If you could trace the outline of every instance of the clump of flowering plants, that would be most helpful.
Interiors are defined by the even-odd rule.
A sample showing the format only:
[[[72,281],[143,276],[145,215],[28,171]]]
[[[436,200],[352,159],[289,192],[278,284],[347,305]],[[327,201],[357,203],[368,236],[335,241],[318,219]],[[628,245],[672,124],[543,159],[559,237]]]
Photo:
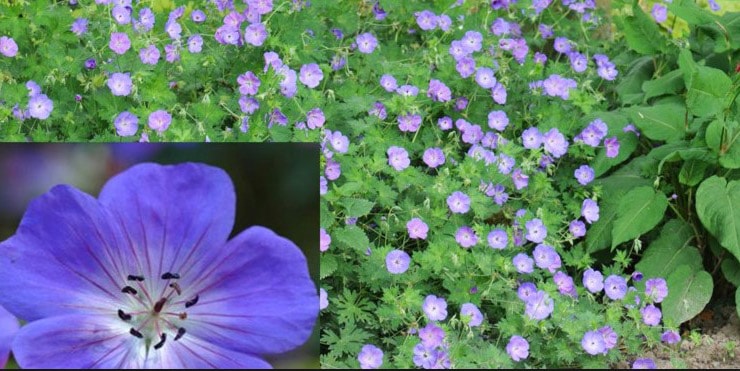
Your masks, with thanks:
[[[632,266],[633,250],[621,247],[604,252],[603,239],[611,240],[611,231],[598,222],[606,217],[620,221],[622,215],[602,215],[601,206],[609,196],[596,181],[630,157],[638,145],[639,131],[623,116],[610,112],[623,62],[609,53],[612,43],[622,44],[601,21],[603,15],[590,0],[388,2],[361,2],[360,12],[336,21],[336,27],[357,23],[356,51],[350,50],[344,86],[363,92],[345,102],[344,122],[336,122],[323,138],[324,158],[321,185],[322,364],[327,367],[400,368],[501,367],[605,367],[623,359],[633,362],[645,346],[675,342],[677,324],[663,317],[661,305],[669,290],[663,277],[646,278]],[[616,246],[641,234],[615,228]]]

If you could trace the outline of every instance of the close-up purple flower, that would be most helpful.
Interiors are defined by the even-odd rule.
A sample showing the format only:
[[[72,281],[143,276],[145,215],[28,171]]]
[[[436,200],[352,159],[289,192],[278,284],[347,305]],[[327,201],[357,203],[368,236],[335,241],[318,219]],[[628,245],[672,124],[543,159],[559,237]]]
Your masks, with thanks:
[[[409,238],[414,239],[426,239],[429,229],[426,223],[422,219],[418,218],[413,218],[408,221],[406,225],[409,236]]]
[[[618,140],[616,136],[608,138],[607,137],[604,141],[604,145],[606,150],[606,157],[609,158],[613,158],[617,156],[618,156],[619,152],[620,145]]]
[[[191,35],[188,39],[187,43],[188,47],[188,51],[191,53],[199,53],[202,51],[203,41],[203,37],[198,34],[194,34],[196,35]]]
[[[504,131],[509,124],[509,119],[505,111],[496,110],[489,112],[488,117],[488,126],[493,129],[499,131]]]
[[[285,352],[308,340],[318,314],[316,287],[309,277],[305,258],[295,244],[264,227],[252,227],[228,240],[234,222],[236,201],[234,188],[230,178],[223,170],[202,164],[190,163],[165,166],[148,163],[134,166],[110,179],[96,199],[69,185],[57,185],[30,204],[15,234],[0,244],[0,301],[8,311],[28,322],[18,333],[13,344],[13,353],[19,365],[25,368],[53,368],[62,365],[73,368],[252,368],[271,366],[258,355]]]
[[[508,243],[508,237],[506,231],[499,229],[495,229],[488,234],[487,239],[488,244],[491,248],[500,250],[505,248]]]
[[[431,79],[428,86],[427,95],[431,100],[438,102],[446,102],[452,100],[452,95],[451,91],[448,86],[441,81],[436,79]],[[460,102],[459,97],[457,102]]]
[[[522,337],[518,335],[512,336],[507,344],[506,349],[507,354],[516,362],[520,361],[527,358],[529,354],[529,344],[527,340]]]
[[[524,253],[518,253],[512,260],[512,262],[518,272],[524,274],[531,274],[534,270],[534,260]]]
[[[471,303],[465,303],[461,305],[461,315],[470,317],[470,320],[467,324],[471,327],[475,327],[480,326],[483,320],[483,315],[477,306]]]
[[[432,321],[440,321],[444,320],[447,316],[447,304],[444,298],[433,295],[427,295],[423,303],[422,308],[427,318]]]
[[[454,191],[447,199],[447,203],[449,208],[452,213],[457,213],[462,214],[467,213],[470,209],[470,205],[471,201],[469,197],[464,193],[459,191]]]
[[[529,176],[523,173],[521,169],[517,168],[512,173],[512,180],[514,184],[516,190],[520,190],[527,187],[529,183]]]
[[[397,119],[399,130],[402,132],[414,132],[418,131],[421,125],[422,121],[422,117],[417,114],[407,114],[405,115],[398,115]]]
[[[542,144],[544,138],[540,132],[537,127],[530,127],[522,132],[522,141],[524,148],[531,149],[538,149]]]
[[[77,18],[72,24],[70,28],[71,32],[78,36],[82,36],[84,34],[88,31],[88,20],[85,18]]]
[[[432,30],[436,28],[438,23],[438,19],[437,15],[433,12],[429,10],[425,10],[415,13],[416,22],[420,29],[426,31]]]
[[[596,221],[600,219],[599,212],[600,210],[597,202],[589,198],[583,200],[581,211],[581,215],[585,218],[587,223],[591,224]]]
[[[172,121],[172,117],[167,111],[163,110],[158,110],[151,113],[148,118],[148,124],[150,128],[160,133],[162,133],[167,130]]]
[[[120,55],[126,53],[129,49],[131,47],[131,43],[127,34],[126,33],[114,32],[110,36],[109,46],[111,50]]]
[[[319,309],[322,310],[328,307],[328,295],[325,289],[321,288],[320,287],[319,300]]]
[[[8,360],[12,342],[20,326],[18,319],[1,306],[0,307],[0,367],[4,369]]]
[[[478,238],[473,229],[467,226],[463,226],[457,229],[455,234],[455,238],[458,244],[462,247],[467,249],[472,247],[476,245],[478,241]]]
[[[572,234],[574,238],[579,238],[585,236],[586,232],[586,227],[584,223],[582,221],[578,220],[573,220],[569,225],[569,230],[571,234]]]
[[[525,238],[529,241],[536,243],[542,243],[547,235],[547,229],[541,219],[535,218],[530,220],[525,223],[525,227],[527,232]]]
[[[567,295],[576,298],[577,296],[577,292],[574,283],[573,278],[569,276],[565,273],[561,271],[558,271],[554,274],[553,279],[557,287],[559,292],[563,295]]]
[[[607,351],[603,336],[599,331],[589,331],[584,334],[581,341],[581,345],[585,352],[592,355],[606,354]]]
[[[659,303],[663,301],[668,294],[668,288],[665,279],[661,278],[653,278],[647,280],[645,284],[645,293],[647,297],[655,303]]]
[[[526,303],[538,290],[535,284],[530,282],[524,282],[518,287],[517,291],[517,295],[522,301]]]
[[[476,71],[475,76],[475,80],[478,85],[482,88],[489,89],[493,88],[496,84],[497,80],[494,75],[494,71],[492,69],[485,67],[479,67]]]
[[[378,42],[376,38],[370,33],[364,33],[357,36],[356,39],[357,47],[358,51],[365,54],[369,54],[373,52],[377,46]]]
[[[261,83],[259,78],[251,71],[246,71],[245,73],[238,76],[237,78],[237,82],[239,85],[239,90],[240,94],[252,96],[257,94]]]
[[[327,251],[329,248],[332,240],[330,235],[328,234],[324,228],[320,228],[320,251],[323,252]]]
[[[681,341],[681,337],[679,333],[677,331],[673,330],[666,330],[661,336],[661,341],[665,342],[667,344],[675,344]]]
[[[532,254],[534,258],[535,263],[538,267],[542,269],[546,269],[553,273],[561,267],[561,259],[558,253],[554,249],[553,247],[543,244],[538,244],[535,248]]]
[[[382,350],[374,345],[370,344],[365,344],[358,355],[358,360],[362,369],[377,369],[382,365],[383,361],[383,354]]]
[[[312,89],[317,87],[322,80],[324,76],[318,64],[314,63],[309,63],[311,64],[306,64],[301,67],[299,75],[299,81],[308,87]]]
[[[143,64],[156,65],[160,57],[160,51],[156,46],[152,44],[145,48],[142,48],[139,53],[140,59]]]
[[[614,348],[617,344],[618,338],[618,334],[608,325],[597,330],[602,335],[606,349],[607,350]]]
[[[251,23],[244,31],[244,40],[249,44],[255,46],[261,46],[267,38],[268,34],[264,24],[262,23]]]
[[[117,72],[110,75],[107,81],[108,86],[114,96],[128,96],[132,92],[133,83],[129,73],[121,73]]]
[[[601,291],[604,287],[604,283],[603,276],[599,271],[590,268],[584,272],[583,280],[583,284],[586,289],[593,293],[597,293]]]
[[[575,170],[574,175],[578,182],[579,183],[584,186],[590,183],[594,178],[594,169],[587,165],[582,165],[577,169]]]
[[[649,304],[640,310],[642,317],[644,323],[649,326],[655,326],[659,325],[662,317],[662,313],[660,309],[654,306],[653,304]]]
[[[398,87],[396,79],[391,75],[387,74],[385,74],[381,76],[380,81],[380,85],[388,92],[394,92],[397,88]]]
[[[433,323],[429,322],[425,327],[418,330],[418,334],[422,344],[427,347],[433,348],[438,347],[443,345],[445,335],[445,331],[441,328],[437,326]]]
[[[665,5],[659,3],[655,3],[651,11],[651,14],[655,21],[659,23],[665,22],[667,19],[667,9]]]
[[[130,136],[135,135],[138,129],[138,117],[128,111],[124,111],[119,114],[114,120],[114,125],[116,129],[117,134],[121,136]]]
[[[425,369],[432,369],[437,361],[438,355],[439,352],[433,347],[427,345],[423,342],[422,342],[414,346],[413,351],[413,356],[412,360],[416,366],[421,367]]]
[[[548,132],[544,134],[543,139],[544,148],[546,152],[550,154],[555,158],[560,158],[567,153],[568,147],[568,142],[565,138],[563,134],[556,128],[551,128]]]
[[[626,281],[623,277],[616,275],[609,275],[604,281],[604,290],[606,294],[610,299],[614,300],[618,300],[623,299],[627,292],[627,285]]]
[[[132,11],[130,6],[115,5],[111,11],[111,14],[115,21],[120,25],[129,24],[131,21],[131,15]]]
[[[349,138],[341,133],[340,131],[334,131],[326,130],[326,141],[331,144],[333,150],[339,153],[347,153],[349,148]]]
[[[539,321],[539,320],[543,320],[550,316],[554,309],[554,300],[544,291],[539,290],[533,294],[525,304],[525,314],[531,319]]]
[[[391,250],[386,256],[386,267],[388,271],[392,274],[401,274],[408,270],[410,262],[410,256],[405,252],[401,250]]]
[[[397,171],[401,171],[407,168],[410,164],[410,160],[407,152],[404,148],[396,146],[391,146],[387,151],[389,165],[393,167]]]
[[[656,369],[657,367],[653,359],[651,358],[638,358],[633,362],[632,369]]]
[[[422,157],[422,159],[426,165],[432,168],[437,168],[445,163],[445,156],[443,150],[440,148],[433,147],[435,148],[430,148],[426,149]]]
[[[44,94],[38,94],[30,98],[28,105],[28,110],[30,117],[36,118],[42,120],[44,120],[48,118],[53,110],[53,101]]]
[[[11,38],[3,35],[0,39],[0,53],[7,57],[14,57],[17,55],[18,49],[17,43]]]

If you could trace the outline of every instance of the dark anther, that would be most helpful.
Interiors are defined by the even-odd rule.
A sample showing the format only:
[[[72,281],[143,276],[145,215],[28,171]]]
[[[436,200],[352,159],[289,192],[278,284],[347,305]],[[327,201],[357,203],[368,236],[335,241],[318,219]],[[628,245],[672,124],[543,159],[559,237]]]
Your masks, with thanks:
[[[135,295],[138,293],[137,290],[132,287],[128,286],[125,286],[122,290],[123,293],[127,293],[130,294]]]
[[[127,278],[127,280],[132,281],[144,281],[144,277],[142,276],[128,275]]]
[[[138,331],[134,328],[132,327],[130,330],[130,334],[138,338],[143,338],[143,335]]]
[[[186,308],[190,307],[194,305],[198,302],[199,296],[197,295],[191,300],[186,302],[185,305]]]
[[[119,309],[118,311],[118,315],[122,320],[127,321],[131,319],[133,317],[129,314],[126,314],[123,310]]]
[[[160,338],[160,342],[154,345],[154,349],[160,349],[164,344],[166,340],[166,334],[164,333],[162,333]]]
[[[176,341],[180,339],[186,332],[185,328],[182,328],[182,327],[178,329],[177,334],[174,339],[174,341]]]
[[[157,302],[155,303],[154,310],[157,313],[159,313],[162,309],[167,299],[166,298],[162,298]]]
[[[182,313],[178,313],[180,314],[178,315],[181,320],[183,320],[187,319],[187,313],[185,312],[180,312]]]
[[[180,277],[180,275],[176,273],[165,272],[161,277],[163,279],[179,279]]]
[[[178,283],[174,282],[168,285],[172,288],[178,293],[176,294],[181,295],[181,289]]]

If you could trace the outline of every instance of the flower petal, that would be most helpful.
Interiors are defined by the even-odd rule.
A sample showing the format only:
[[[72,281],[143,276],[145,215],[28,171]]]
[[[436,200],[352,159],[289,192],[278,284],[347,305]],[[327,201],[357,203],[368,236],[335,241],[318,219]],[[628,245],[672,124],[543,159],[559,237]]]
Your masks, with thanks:
[[[20,326],[18,320],[10,313],[2,307],[0,307],[0,368],[4,368],[7,362],[11,346],[12,341]]]
[[[150,359],[146,366],[150,368],[175,369],[185,368],[196,369],[261,369],[272,368],[272,366],[264,360],[249,354],[233,351],[191,336],[186,335],[176,342],[168,341],[161,349],[150,351]]]
[[[300,249],[292,242],[263,227],[251,227],[234,238],[227,245],[211,271],[204,272],[196,290],[199,294],[199,302],[188,309],[188,333],[211,343],[235,350],[256,354],[281,353],[303,344],[311,334],[319,311],[317,289],[308,274],[306,259]]]
[[[225,244],[233,227],[235,212],[235,192],[229,176],[221,169],[201,164],[189,163],[168,166],[146,163],[134,166],[109,180],[100,193],[99,199],[118,219],[132,246],[130,256],[140,264],[140,271],[130,274],[143,274],[148,277],[157,277],[166,272],[178,273],[185,279],[185,273],[195,265],[208,265],[220,247]]]
[[[122,295],[120,291],[126,277],[124,271],[128,269],[121,266],[126,260],[121,258],[121,233],[109,213],[92,197],[70,186],[60,185],[31,202],[15,235],[0,244],[0,302],[11,312],[20,318],[29,321],[49,316],[111,307],[103,303],[119,300]]]
[[[21,368],[49,369],[54,368],[141,368],[144,364],[143,341],[130,335],[113,324],[110,317],[89,315],[68,315],[51,317],[31,322],[21,328],[13,343],[13,355]]]

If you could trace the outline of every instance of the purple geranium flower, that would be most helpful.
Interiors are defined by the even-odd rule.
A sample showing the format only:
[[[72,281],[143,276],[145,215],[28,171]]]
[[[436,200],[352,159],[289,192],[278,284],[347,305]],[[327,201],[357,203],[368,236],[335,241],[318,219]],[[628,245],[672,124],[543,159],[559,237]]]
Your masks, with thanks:
[[[651,12],[652,17],[654,18],[656,22],[661,23],[667,20],[667,10],[666,6],[662,4],[658,3],[654,4],[652,9]]]
[[[586,232],[586,228],[584,223],[582,221],[578,220],[574,220],[570,223],[569,228],[569,230],[573,236],[573,237],[578,238],[585,236]]]
[[[653,301],[654,303],[658,303],[662,302],[664,298],[668,295],[668,289],[666,281],[662,278],[653,278],[646,281],[645,293],[647,297]]]
[[[505,130],[509,123],[509,120],[506,112],[498,110],[499,111],[493,111],[489,112],[488,117],[488,125],[489,127],[498,131],[502,131]]]
[[[416,345],[413,350],[413,361],[416,366],[421,367],[425,369],[432,369],[437,361],[439,353],[435,348],[427,345],[422,342]]]
[[[419,28],[426,31],[435,29],[438,24],[438,19],[437,15],[433,12],[429,10],[423,10],[423,11],[415,13],[417,25],[419,26]]]
[[[568,142],[565,138],[563,134],[559,132],[557,128],[551,128],[548,132],[544,134],[543,138],[544,148],[547,153],[551,154],[554,158],[558,158],[562,156],[567,152],[568,146]]]
[[[422,308],[425,314],[429,320],[434,321],[440,321],[444,320],[447,316],[447,304],[444,298],[433,295],[428,295],[425,299]]]
[[[324,228],[320,228],[320,251],[323,252],[328,250],[330,246],[331,242],[331,237],[326,231]]]
[[[121,136],[131,136],[137,133],[138,127],[138,117],[128,111],[124,111],[117,116],[114,120],[114,125],[116,129],[117,134]]]
[[[632,366],[632,369],[656,369],[657,367],[653,359],[649,358],[640,358],[635,360]]]
[[[451,100],[452,96],[451,90],[441,81],[436,79],[431,79],[428,86],[427,95],[431,100],[438,102],[446,102]],[[460,102],[459,98],[457,102]]]
[[[603,276],[599,271],[590,268],[584,272],[583,281],[584,286],[588,290],[593,293],[597,293],[601,291],[604,287],[604,283]]]
[[[607,350],[603,335],[598,331],[589,331],[584,334],[581,343],[582,347],[587,353],[591,355],[606,354]]]
[[[627,285],[626,281],[623,277],[615,275],[610,275],[605,279],[604,284],[604,290],[606,294],[609,298],[613,300],[617,300],[622,299],[626,295],[627,289]]]
[[[606,349],[609,350],[615,347],[617,343],[618,339],[618,335],[611,327],[607,325],[599,329],[598,332],[602,335]]]
[[[408,114],[406,115],[399,115],[397,118],[399,130],[403,132],[414,132],[418,131],[421,125],[422,121],[422,117],[417,114]]]
[[[666,330],[661,336],[661,341],[662,341],[668,344],[675,344],[682,340],[680,335],[677,331],[673,330]]]
[[[613,158],[617,156],[619,152],[619,148],[620,148],[619,142],[616,136],[612,137],[611,137],[604,140],[604,145],[606,149],[606,157],[611,158]]]
[[[497,80],[494,75],[494,71],[492,69],[485,67],[479,67],[476,71],[475,76],[475,80],[477,84],[481,87],[485,89],[489,89],[493,88],[496,84]]]
[[[462,247],[467,249],[476,245],[478,241],[478,238],[473,229],[467,226],[461,226],[457,231],[455,235],[456,240]]]
[[[12,342],[20,326],[18,320],[10,313],[2,307],[0,305],[0,367],[4,368],[8,360]]]
[[[586,220],[590,224],[594,222],[599,220],[599,212],[600,210],[598,206],[597,202],[591,199],[584,199],[582,205],[581,214]]]
[[[326,130],[326,141],[329,142],[334,150],[339,153],[347,153],[349,145],[349,138],[341,133],[340,131],[336,131],[332,132],[330,130]]]
[[[537,292],[537,288],[536,287],[533,283],[529,282],[525,282],[521,284],[517,290],[517,295],[522,301],[526,303],[531,297],[531,296]]]
[[[534,260],[524,253],[518,253],[512,260],[512,262],[518,272],[524,274],[531,274],[534,270]]]
[[[396,79],[391,75],[387,74],[381,75],[380,84],[387,92],[394,92],[397,88],[398,87]]]
[[[533,252],[533,256],[536,264],[539,268],[548,270],[553,274],[557,269],[561,267],[561,261],[560,257],[556,251],[550,246],[542,244],[538,244],[535,248]]]
[[[539,320],[546,319],[554,311],[554,303],[552,298],[544,291],[539,290],[533,294],[525,304],[525,313],[530,319]]]
[[[590,166],[586,165],[582,165],[577,169],[575,170],[574,175],[578,182],[582,185],[586,185],[593,181],[594,177],[594,170]]]
[[[405,272],[408,268],[410,263],[410,256],[406,252],[399,250],[391,250],[386,256],[386,266],[388,271],[392,274],[401,274]]]
[[[573,279],[565,273],[561,271],[559,271],[554,274],[553,279],[558,288],[558,289],[561,294],[570,296],[576,299],[577,293],[574,283]]]
[[[128,6],[116,5],[111,11],[111,15],[119,25],[128,24],[131,22],[131,14],[132,12],[130,4]]]
[[[430,322],[425,327],[418,330],[419,337],[423,345],[427,347],[434,348],[440,346],[442,346],[445,335],[445,331],[441,328]]]
[[[547,235],[547,230],[545,226],[540,219],[536,218],[525,223],[525,227],[527,231],[525,238],[530,241],[536,243],[542,243]]]
[[[118,72],[110,75],[107,81],[107,84],[111,91],[114,96],[127,96],[131,93],[133,85],[132,80],[129,73],[118,73]]]
[[[461,315],[470,317],[470,321],[467,323],[471,327],[475,327],[480,326],[483,320],[483,316],[481,312],[477,306],[471,303],[464,303],[461,307]]]
[[[662,315],[661,310],[653,305],[654,304],[649,304],[640,310],[644,323],[649,326],[657,326],[660,322]]]
[[[378,44],[377,39],[370,33],[364,33],[357,36],[356,40],[358,51],[365,54],[369,54],[374,51]]]
[[[53,110],[53,101],[44,94],[38,94],[30,98],[28,105],[28,110],[30,117],[36,118],[42,120],[44,120],[48,118]]]
[[[167,111],[163,110],[158,110],[153,112],[149,115],[148,122],[149,127],[157,132],[161,133],[167,130],[172,121],[172,117]]]
[[[139,54],[141,62],[145,64],[156,65],[160,57],[160,52],[155,45],[150,45],[147,47],[141,49]]]
[[[125,53],[131,47],[131,43],[126,33],[121,33],[115,32],[111,34],[110,39],[109,46],[111,50],[120,55]]]
[[[80,36],[86,33],[88,29],[88,20],[84,18],[77,18],[72,24],[70,28],[71,32],[73,32],[75,35]]]
[[[522,140],[524,148],[531,149],[538,149],[542,145],[543,139],[542,135],[536,127],[530,127],[522,132]]]
[[[134,166],[109,180],[96,199],[68,185],[59,185],[30,203],[15,235],[0,244],[0,302],[12,313],[29,321],[17,334],[13,346],[14,357],[22,368],[52,368],[61,365],[72,368],[262,368],[270,365],[256,355],[283,352],[301,345],[310,335],[318,314],[316,289],[308,274],[306,259],[294,243],[262,227],[251,227],[227,242],[234,221],[236,200],[232,181],[223,170],[206,165],[190,163],[166,166],[148,163]]]
[[[470,205],[471,200],[466,194],[459,191],[454,191],[447,199],[447,203],[452,213],[458,213],[463,214],[469,211]]]
[[[513,335],[510,339],[506,347],[507,354],[516,362],[518,362],[528,357],[529,345],[528,341],[522,337],[517,335]]]
[[[440,129],[444,131],[449,130],[451,129],[453,125],[451,117],[445,116],[438,119],[438,125]]]
[[[409,238],[414,239],[426,239],[429,229],[426,223],[425,223],[419,218],[412,218],[406,225],[409,236]]]
[[[264,24],[260,23],[253,23],[246,27],[244,34],[244,40],[248,43],[254,46],[261,46],[267,38],[268,34]]]
[[[500,229],[495,229],[488,234],[487,239],[489,246],[494,249],[503,249],[507,246],[508,242],[508,238],[507,234],[504,230]]]
[[[518,168],[513,171],[512,176],[512,180],[514,184],[516,190],[520,190],[527,187],[528,185],[529,176],[523,173],[521,169]]]
[[[251,96],[256,95],[261,84],[260,80],[252,71],[248,71],[243,74],[237,77],[237,82],[239,85],[239,92],[243,95],[249,95]]]
[[[203,38],[198,34],[196,34],[189,37],[187,42],[188,46],[188,51],[193,54],[202,52]]]
[[[365,344],[358,355],[358,360],[362,369],[377,369],[382,365],[383,361],[383,354],[382,350],[375,346],[371,344]]]
[[[301,67],[299,75],[299,79],[303,84],[312,89],[317,87],[323,78],[323,73],[317,63],[309,63],[311,64],[306,64]]]
[[[391,146],[387,151],[389,165],[393,167],[397,171],[402,171],[410,165],[410,160],[408,156],[408,152],[404,148],[395,146]]]
[[[445,162],[445,156],[442,149],[434,147],[435,148],[430,148],[426,149],[422,157],[425,164],[431,168],[435,168],[444,164]]]
[[[319,302],[319,309],[322,310],[328,307],[328,295],[325,289],[321,288],[320,287]]]

